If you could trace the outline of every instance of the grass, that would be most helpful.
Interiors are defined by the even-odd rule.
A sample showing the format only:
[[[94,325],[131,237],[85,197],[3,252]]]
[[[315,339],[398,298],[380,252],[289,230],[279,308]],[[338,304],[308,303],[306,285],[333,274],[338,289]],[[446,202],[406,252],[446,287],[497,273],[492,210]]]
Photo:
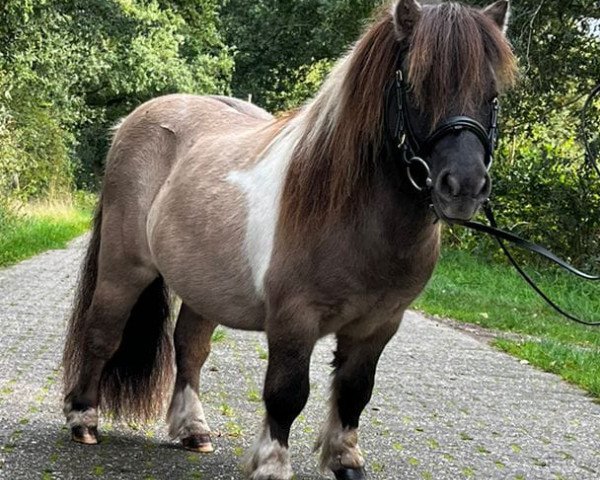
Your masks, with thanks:
[[[227,337],[227,333],[223,328],[217,327],[214,331],[211,337],[211,342],[216,343],[224,341]]]
[[[510,332],[511,336],[499,334],[493,345],[547,371],[558,374],[567,380],[585,389],[596,397],[600,397],[600,328],[579,325],[561,317],[544,304],[509,265],[485,262],[465,252],[449,250],[444,253],[432,280],[426,290],[416,303],[416,308],[435,316],[453,319],[501,332]],[[541,273],[529,272],[540,285],[558,304],[586,321],[600,321],[600,283],[581,281],[555,270],[546,270]]]
[[[77,195],[72,198],[65,198],[21,205],[0,205],[0,267],[11,265],[44,251],[51,249],[64,248],[70,240],[87,231],[90,225],[93,207],[93,197],[89,195]]]
[[[495,342],[498,347],[510,353],[526,360],[547,371],[558,374],[565,379],[582,387],[600,398],[600,351],[596,350],[582,350],[551,340],[514,342],[500,339]]]

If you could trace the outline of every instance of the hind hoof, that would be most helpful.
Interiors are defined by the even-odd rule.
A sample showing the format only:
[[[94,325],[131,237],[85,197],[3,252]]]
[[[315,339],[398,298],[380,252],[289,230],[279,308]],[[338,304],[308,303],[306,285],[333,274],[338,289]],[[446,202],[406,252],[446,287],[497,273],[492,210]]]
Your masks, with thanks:
[[[99,438],[98,431],[97,427],[92,427],[76,426],[71,428],[71,437],[73,441],[79,443],[87,445],[95,445],[99,443]]]
[[[335,476],[336,480],[366,480],[367,478],[366,472],[364,468],[354,469],[347,468],[343,468],[333,472]]]
[[[215,450],[212,444],[211,438],[209,434],[196,434],[185,438],[181,441],[184,448],[188,450],[203,453],[211,453]]]

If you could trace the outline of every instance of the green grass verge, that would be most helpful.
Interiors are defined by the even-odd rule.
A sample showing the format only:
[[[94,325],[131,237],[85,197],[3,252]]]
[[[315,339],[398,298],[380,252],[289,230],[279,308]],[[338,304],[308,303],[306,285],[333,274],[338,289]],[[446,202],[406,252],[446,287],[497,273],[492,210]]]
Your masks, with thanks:
[[[476,258],[468,253],[449,249],[443,255],[432,280],[423,294],[418,300],[415,307],[429,314],[474,324],[490,329],[520,334],[520,338],[499,338],[493,342],[496,346],[543,369],[560,375],[565,379],[582,387],[594,395],[600,398],[600,328],[581,326],[559,316],[542,302],[509,265],[495,264]],[[600,284],[580,281],[554,270],[545,270],[542,275],[530,272],[539,284],[557,303],[585,320],[600,321]]]
[[[568,381],[580,386],[600,398],[600,351],[596,349],[585,349],[547,339],[539,341],[523,341],[519,342],[509,340],[499,339],[494,342],[498,347],[511,354],[527,360],[531,363],[545,370],[559,375]]]
[[[92,205],[93,201],[87,196],[78,196],[74,199],[49,201],[41,203],[25,205],[18,207],[0,207],[0,267],[11,265],[41,252],[51,249],[64,248],[69,241],[89,229],[93,209]]]

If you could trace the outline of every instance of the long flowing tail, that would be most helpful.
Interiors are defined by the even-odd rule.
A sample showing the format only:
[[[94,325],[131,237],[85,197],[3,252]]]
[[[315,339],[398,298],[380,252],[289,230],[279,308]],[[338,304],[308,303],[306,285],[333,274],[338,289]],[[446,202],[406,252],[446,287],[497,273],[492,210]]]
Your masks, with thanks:
[[[162,277],[158,277],[142,292],[130,313],[124,330],[119,348],[105,366],[101,377],[99,389],[99,406],[104,410],[111,411],[118,417],[143,420],[153,418],[163,412],[167,395],[172,388],[174,375],[174,361],[170,315],[170,298]],[[65,395],[70,394],[77,385],[83,361],[85,326],[88,312],[96,286],[101,235],[102,211],[102,202],[100,201],[94,220],[93,232],[83,266],[73,312],[69,322],[63,358]]]
[[[102,216],[102,198],[100,198],[95,212],[91,237],[81,270],[72,313],[68,323],[63,358],[63,386],[65,395],[69,394],[75,387],[78,381],[82,363],[84,325],[87,312],[91,304],[96,285],[98,268],[98,258],[100,249]]]

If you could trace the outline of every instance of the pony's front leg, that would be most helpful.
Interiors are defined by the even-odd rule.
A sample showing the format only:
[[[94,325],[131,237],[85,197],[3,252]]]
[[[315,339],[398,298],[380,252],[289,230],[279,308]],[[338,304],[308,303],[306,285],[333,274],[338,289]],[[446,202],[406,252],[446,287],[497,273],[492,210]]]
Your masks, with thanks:
[[[301,315],[281,315],[267,320],[267,331],[269,351],[268,367],[263,394],[263,398],[267,412],[262,431],[248,457],[247,472],[251,480],[289,480],[293,476],[288,447],[288,441],[291,425],[304,407],[309,395],[309,369],[310,357],[317,338],[316,331],[317,321],[305,313]]]
[[[337,335],[337,349],[334,360],[335,374],[333,381],[329,418],[323,428],[316,448],[321,447],[321,470],[330,469],[338,480],[363,480],[367,478],[364,468],[365,462],[358,443],[358,428],[360,415],[371,397],[377,363],[385,346],[398,328],[400,320],[394,320],[384,325],[367,337],[346,336],[341,333]]]

